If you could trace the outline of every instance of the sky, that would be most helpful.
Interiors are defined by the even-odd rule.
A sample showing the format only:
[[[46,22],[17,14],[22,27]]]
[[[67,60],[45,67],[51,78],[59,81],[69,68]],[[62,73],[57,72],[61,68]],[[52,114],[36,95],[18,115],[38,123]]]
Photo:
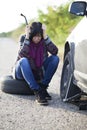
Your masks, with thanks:
[[[59,5],[64,4],[70,0],[1,0],[0,3],[0,33],[2,32],[6,32],[11,31],[15,29],[23,23],[25,22],[24,18],[21,16],[19,15],[22,13],[27,17],[28,21],[33,18],[34,19],[36,19],[38,15],[38,10],[42,10],[45,14],[47,10],[48,5],[49,6],[61,6]]]

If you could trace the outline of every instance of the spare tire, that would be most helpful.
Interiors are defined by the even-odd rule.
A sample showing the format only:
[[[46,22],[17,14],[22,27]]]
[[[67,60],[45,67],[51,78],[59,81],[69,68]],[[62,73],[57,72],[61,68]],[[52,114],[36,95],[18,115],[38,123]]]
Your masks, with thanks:
[[[3,77],[0,79],[0,86],[2,91],[6,93],[15,94],[29,95],[34,95],[33,91],[32,91],[27,83],[23,80],[19,80],[13,79],[14,78],[10,75]]]

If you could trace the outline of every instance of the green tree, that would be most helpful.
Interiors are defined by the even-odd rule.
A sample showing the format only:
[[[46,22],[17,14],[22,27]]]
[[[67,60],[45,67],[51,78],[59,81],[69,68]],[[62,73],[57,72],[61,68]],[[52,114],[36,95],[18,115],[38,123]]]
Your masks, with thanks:
[[[40,9],[38,12],[39,16],[39,20],[43,23],[46,24],[47,28],[47,32],[52,39],[56,44],[64,44],[65,40],[68,35],[72,30],[81,18],[82,17],[78,17],[74,15],[72,15],[68,12],[69,4],[66,4],[66,5],[58,7],[54,6],[55,7],[48,7],[47,9],[48,13],[46,14],[44,14]]]

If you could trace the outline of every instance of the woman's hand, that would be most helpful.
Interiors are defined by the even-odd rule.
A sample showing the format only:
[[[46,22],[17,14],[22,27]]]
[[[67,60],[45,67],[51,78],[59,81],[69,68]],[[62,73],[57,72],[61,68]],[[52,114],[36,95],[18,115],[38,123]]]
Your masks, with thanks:
[[[48,37],[46,33],[46,25],[44,24],[42,24],[43,34],[43,38],[46,39]]]
[[[30,30],[30,26],[28,24],[26,27],[25,33],[26,31],[26,39],[29,39]]]

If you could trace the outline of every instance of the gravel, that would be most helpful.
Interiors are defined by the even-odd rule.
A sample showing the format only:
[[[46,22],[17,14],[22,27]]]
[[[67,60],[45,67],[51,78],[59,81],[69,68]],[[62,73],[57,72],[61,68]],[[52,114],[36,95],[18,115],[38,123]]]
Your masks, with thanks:
[[[87,111],[79,111],[78,107],[74,105],[67,103],[63,103],[60,98],[60,81],[62,66],[62,60],[60,60],[60,63],[58,68],[50,84],[48,91],[52,97],[52,101],[49,101],[49,105],[47,106],[42,106],[38,105],[35,101],[35,97],[33,96],[14,95],[5,93],[0,90],[0,130],[86,130],[87,128]],[[1,38],[0,41],[0,77],[11,74],[11,68],[14,64],[16,59],[18,48],[19,45],[12,40],[13,39],[5,38]]]

